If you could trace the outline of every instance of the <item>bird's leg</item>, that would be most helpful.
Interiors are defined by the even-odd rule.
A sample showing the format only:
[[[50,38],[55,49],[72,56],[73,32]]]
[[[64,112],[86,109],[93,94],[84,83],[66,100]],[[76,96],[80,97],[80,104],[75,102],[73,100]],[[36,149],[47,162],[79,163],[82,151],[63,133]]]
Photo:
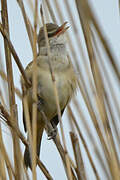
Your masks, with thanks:
[[[50,140],[51,139],[52,139],[56,137],[58,129],[57,130],[57,126],[59,122],[58,115],[57,115],[53,117],[50,122],[51,122],[51,124],[53,128],[53,130],[52,135],[48,136]],[[64,110],[63,108],[61,111],[61,116],[63,114]]]
[[[45,121],[46,127],[46,128],[48,136],[48,140],[53,139],[56,137],[57,133],[57,127],[55,123],[54,124],[54,120],[53,122],[48,122],[48,121],[44,113],[43,112],[43,107],[42,109],[44,102],[44,101],[38,94],[38,99],[37,108],[39,112],[41,112],[44,117],[44,118],[46,122]]]
[[[52,121],[50,121],[53,128],[52,137],[50,134],[49,139],[55,138],[57,134],[58,129],[57,128],[58,122],[59,124],[58,115],[57,115],[50,120]]]
[[[51,121],[52,129],[52,131],[49,131],[48,134],[48,140],[54,139],[56,137],[58,129],[57,128],[56,123],[55,125],[54,121]]]

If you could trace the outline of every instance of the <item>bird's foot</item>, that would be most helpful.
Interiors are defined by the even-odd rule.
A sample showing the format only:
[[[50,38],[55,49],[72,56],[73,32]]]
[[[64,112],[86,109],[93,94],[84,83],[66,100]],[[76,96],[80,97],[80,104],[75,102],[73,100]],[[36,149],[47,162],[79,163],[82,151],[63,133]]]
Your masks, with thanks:
[[[58,127],[55,127],[51,130],[53,131],[48,132],[48,140],[54,139],[56,137],[58,129],[56,128]]]

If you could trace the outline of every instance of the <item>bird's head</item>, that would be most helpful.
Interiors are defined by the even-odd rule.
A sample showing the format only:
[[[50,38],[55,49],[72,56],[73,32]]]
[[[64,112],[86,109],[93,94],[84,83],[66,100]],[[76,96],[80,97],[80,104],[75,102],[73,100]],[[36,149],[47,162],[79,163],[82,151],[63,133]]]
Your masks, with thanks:
[[[57,24],[50,23],[46,24],[46,25],[48,36],[50,48],[52,48],[58,46],[64,46],[65,44],[66,39],[64,35],[66,31],[69,27],[70,26],[66,26],[67,22],[63,23],[61,26],[55,25]],[[46,48],[46,44],[44,32],[44,28],[42,27],[41,26],[38,36],[38,41],[39,53],[42,47],[42,50],[45,46]]]

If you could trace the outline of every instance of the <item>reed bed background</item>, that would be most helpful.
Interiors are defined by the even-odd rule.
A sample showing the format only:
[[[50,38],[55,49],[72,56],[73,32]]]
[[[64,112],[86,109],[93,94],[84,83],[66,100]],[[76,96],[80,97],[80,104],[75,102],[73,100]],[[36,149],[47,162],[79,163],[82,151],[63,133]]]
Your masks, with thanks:
[[[93,179],[120,179],[120,133],[119,135],[120,123],[119,121],[120,117],[120,66],[112,47],[106,37],[94,11],[93,5],[91,1],[83,0],[68,1],[46,0],[39,1],[25,0],[15,0],[17,13],[21,13],[21,18],[24,23],[24,30],[26,33],[28,46],[23,50],[24,38],[20,31],[16,33],[18,39],[21,38],[20,47],[16,47],[16,42],[11,40],[11,30],[15,25],[9,26],[9,19],[11,18],[13,9],[8,8],[8,0],[1,0],[1,12],[0,31],[3,38],[1,42],[0,61],[0,149],[0,179],[62,179],[78,180]],[[66,21],[68,21],[72,29],[66,33],[68,44],[68,54],[74,66],[78,81],[78,87],[77,92],[72,101],[68,106],[62,118],[59,109],[59,102],[54,78],[53,80],[56,99],[60,123],[59,131],[59,135],[53,140],[54,144],[46,140],[45,134],[42,141],[42,151],[39,159],[36,155],[36,117],[37,107],[35,102],[37,102],[36,73],[34,73],[33,82],[34,96],[33,111],[34,115],[31,129],[29,120],[28,105],[25,96],[23,99],[21,92],[20,81],[16,82],[15,76],[21,77],[21,73],[29,88],[31,85],[26,76],[24,68],[34,58],[34,68],[36,67],[37,47],[37,34],[40,27],[49,22],[60,24]],[[32,163],[32,170],[26,170],[23,160],[23,153],[25,145],[31,147]],[[22,121],[22,105],[21,101],[22,97],[25,109],[28,133],[30,137],[28,141],[24,132]],[[43,116],[47,125],[46,132],[51,131],[51,125],[47,120],[43,111]],[[47,156],[51,156],[47,158],[48,164],[44,161],[43,152]],[[62,175],[59,174],[59,164],[62,164]],[[30,50],[30,55],[31,59],[27,58],[27,48]],[[56,155],[52,154],[52,150],[56,145]],[[20,53],[24,53],[25,61],[22,58]],[[51,71],[51,77],[55,73]],[[36,168],[36,161],[39,166]],[[16,51],[21,47],[21,51]],[[20,19],[17,20],[19,24]],[[50,151],[51,155],[47,152]],[[32,129],[34,129],[33,134]],[[49,51],[49,43],[48,48]]]

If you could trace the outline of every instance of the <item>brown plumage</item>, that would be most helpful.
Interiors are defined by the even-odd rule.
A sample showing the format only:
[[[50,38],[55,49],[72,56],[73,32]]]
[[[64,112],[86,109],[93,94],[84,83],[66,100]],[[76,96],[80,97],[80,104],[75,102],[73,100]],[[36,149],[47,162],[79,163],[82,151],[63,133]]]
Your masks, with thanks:
[[[60,106],[61,110],[61,113],[63,113],[66,106],[72,97],[75,91],[77,84],[76,76],[75,75],[72,64],[69,59],[67,55],[66,47],[65,42],[66,41],[64,35],[65,30],[65,26],[58,27],[57,25],[53,24],[49,23],[51,24],[47,24],[47,26],[51,55],[52,66],[54,71],[59,99]],[[37,94],[39,94],[38,101],[37,127],[37,151],[38,157],[40,152],[40,147],[42,136],[45,126],[45,124],[42,116],[40,110],[44,111],[45,114],[47,118],[51,123],[53,125],[57,126],[58,122],[57,110],[56,103],[53,86],[53,82],[52,81],[48,63],[47,49],[45,45],[45,39],[43,33],[43,29],[41,29],[38,38],[39,54],[37,58],[37,79],[38,85],[37,83],[38,90]],[[29,107],[30,117],[32,117],[32,88],[28,89],[27,88],[23,79],[21,80],[23,92],[23,98],[24,96],[24,89],[27,89],[26,93]],[[25,71],[30,81],[32,80],[33,68],[33,63],[31,62],[27,67]],[[26,167],[31,166],[30,155],[28,149],[25,150],[24,158]],[[26,131],[25,118],[23,118],[23,119],[25,128]],[[59,37],[57,33],[57,32],[59,31]],[[24,117],[24,111],[23,113],[23,117]]]

